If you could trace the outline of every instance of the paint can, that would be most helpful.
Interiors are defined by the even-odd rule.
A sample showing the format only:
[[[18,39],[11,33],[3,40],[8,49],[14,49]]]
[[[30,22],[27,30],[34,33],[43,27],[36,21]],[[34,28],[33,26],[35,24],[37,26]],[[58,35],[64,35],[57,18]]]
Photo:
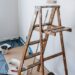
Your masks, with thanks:
[[[3,53],[1,54],[5,54],[4,55],[8,53],[9,49],[11,49],[11,45],[7,44],[3,44],[2,46],[1,44],[0,51]]]

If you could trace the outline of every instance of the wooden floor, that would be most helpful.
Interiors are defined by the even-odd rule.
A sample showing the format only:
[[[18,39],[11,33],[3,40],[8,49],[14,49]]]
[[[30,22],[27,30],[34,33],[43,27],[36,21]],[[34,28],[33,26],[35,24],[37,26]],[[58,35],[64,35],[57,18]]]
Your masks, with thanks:
[[[24,51],[24,46],[20,47],[14,48],[9,51],[7,55],[5,55],[6,61],[9,61],[13,58],[19,59],[20,60],[22,55],[23,49]],[[33,68],[33,71],[32,75],[41,75],[41,72],[37,72],[37,66]],[[32,63],[33,63],[33,59],[27,59],[29,60],[25,61],[24,66],[26,66]],[[48,73],[47,69],[45,69],[45,75],[49,74]],[[31,74],[30,73],[30,75],[31,75]]]

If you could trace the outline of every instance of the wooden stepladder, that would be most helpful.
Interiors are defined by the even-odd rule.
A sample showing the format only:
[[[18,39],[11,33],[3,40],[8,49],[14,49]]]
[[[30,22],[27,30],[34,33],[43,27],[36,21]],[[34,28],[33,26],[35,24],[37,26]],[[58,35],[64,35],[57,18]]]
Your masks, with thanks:
[[[61,55],[63,56],[63,61],[64,65],[65,75],[68,75],[68,73],[66,59],[65,51],[63,37],[63,33],[61,32],[66,31],[72,32],[70,31],[72,31],[71,28],[65,27],[61,25],[60,10],[60,6],[58,5],[47,5],[45,6],[36,6],[35,14],[32,21],[30,29],[28,35],[28,39],[26,40],[25,49],[23,53],[20,65],[18,68],[18,75],[21,75],[22,68],[25,60],[35,57],[39,55],[40,55],[40,60],[39,61],[32,64],[28,66],[25,70],[27,70],[36,66],[38,66],[37,70],[39,71],[41,67],[41,75],[44,75],[44,61],[54,58]],[[60,37],[61,47],[62,51],[56,54],[49,56],[45,58],[44,57],[44,53],[45,49],[48,39],[49,35],[56,35],[56,33],[58,33],[59,31]],[[48,8],[52,8],[52,10],[51,14],[49,18],[49,23],[46,23],[42,24],[42,19],[43,21],[42,15],[43,11],[42,13],[42,9],[46,8],[44,9]],[[31,45],[37,44],[38,42],[40,45],[40,52],[34,53],[33,52],[32,56],[28,55],[27,57],[26,53],[27,55],[27,51],[30,44]],[[32,34],[34,30],[35,30],[39,31],[40,39],[41,40],[31,41],[30,42]],[[55,12],[57,12],[58,24],[58,26],[56,25],[51,24],[53,23],[54,15],[55,17]],[[38,16],[39,14],[39,24],[35,24]],[[45,36],[43,39],[43,34],[45,34]],[[49,16],[48,14],[46,17],[46,19],[48,15]]]

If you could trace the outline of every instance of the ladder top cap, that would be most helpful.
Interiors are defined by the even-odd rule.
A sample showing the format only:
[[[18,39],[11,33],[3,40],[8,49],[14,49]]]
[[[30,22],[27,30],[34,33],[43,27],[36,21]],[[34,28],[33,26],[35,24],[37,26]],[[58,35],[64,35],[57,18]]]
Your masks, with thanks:
[[[60,7],[60,5],[56,4],[43,4],[45,5],[40,5],[34,6],[37,8],[53,8]]]

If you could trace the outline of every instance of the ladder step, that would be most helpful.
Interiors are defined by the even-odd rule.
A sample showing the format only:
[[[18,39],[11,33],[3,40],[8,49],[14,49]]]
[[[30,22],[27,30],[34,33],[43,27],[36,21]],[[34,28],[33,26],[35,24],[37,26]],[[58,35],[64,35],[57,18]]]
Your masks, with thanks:
[[[49,31],[55,32],[54,33],[63,31],[67,31],[71,32],[73,30],[71,28],[62,26],[63,27],[61,27],[57,26],[59,27],[54,27],[50,29],[45,29],[44,32]]]
[[[37,62],[33,64],[29,65],[27,69],[33,68],[34,67],[40,64],[40,60],[39,62]]]
[[[43,25],[42,23],[42,28],[44,26],[48,26],[52,24],[48,23],[44,23]],[[33,26],[35,27],[33,28],[38,27],[39,27],[39,24],[37,24]]]
[[[44,61],[46,61],[53,58],[57,57],[64,54],[62,53],[64,52],[59,52],[59,53],[49,56],[45,58],[44,57]],[[40,61],[37,62],[28,66],[25,70],[27,70],[36,66],[40,64]],[[40,52],[39,53],[40,55]]]
[[[58,53],[57,53],[53,55],[49,56],[45,58],[44,57],[44,61],[46,61],[53,58],[57,57],[64,54],[62,53],[64,52],[60,52]]]
[[[47,34],[51,34],[55,36],[57,32],[53,32],[56,30],[61,30],[61,29],[66,27],[62,26],[53,26],[55,25],[51,26],[52,27],[44,30],[42,31]],[[63,30],[62,29],[62,31],[63,31]]]
[[[33,41],[28,44],[31,45],[35,44],[40,43],[40,40],[35,40],[37,41]],[[43,39],[43,42],[47,41],[45,40],[47,39]]]
[[[65,31],[72,32],[72,29],[67,27],[65,27],[60,29],[54,30],[52,31],[56,33],[57,32]]]
[[[40,55],[40,52],[36,52],[38,53],[34,53],[31,55],[29,55],[25,57],[25,60],[31,58],[35,57],[36,56]]]
[[[40,64],[40,62],[36,62],[36,63],[30,65],[26,68],[22,68],[22,72],[32,68]]]
[[[42,27],[50,26],[53,27],[57,27],[57,26],[49,23],[46,23],[42,24]],[[39,25],[40,24],[36,24],[35,26],[34,24],[34,30],[37,26],[38,29]]]
[[[64,26],[59,26],[51,25],[50,28],[46,29],[43,27],[48,25],[42,25],[42,32],[49,31],[51,31],[59,29],[64,28]],[[39,29],[39,25],[36,25],[35,28],[35,30],[40,31]]]
[[[71,32],[73,30],[71,28],[62,26],[63,27],[57,26],[52,25],[51,28],[46,29],[42,28],[42,32],[48,34],[57,34],[55,33],[63,31],[67,31]],[[35,30],[38,31],[40,31],[38,26],[37,28],[36,26]]]
[[[40,7],[43,8],[55,8],[56,6],[56,8],[60,7],[60,5],[54,4],[51,5],[47,4],[45,5],[44,5],[39,6],[41,5],[37,6],[35,7],[38,8]]]

